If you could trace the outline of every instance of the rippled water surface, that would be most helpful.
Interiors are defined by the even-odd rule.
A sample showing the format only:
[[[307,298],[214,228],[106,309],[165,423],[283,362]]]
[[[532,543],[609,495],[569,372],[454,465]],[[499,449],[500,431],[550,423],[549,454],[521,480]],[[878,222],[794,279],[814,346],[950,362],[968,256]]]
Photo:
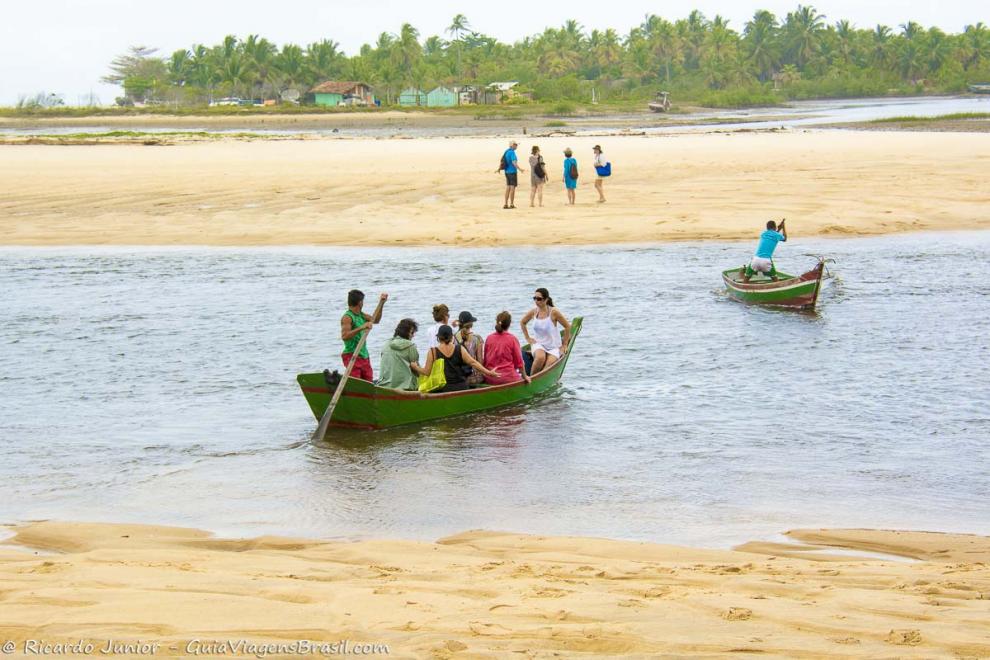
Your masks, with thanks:
[[[732,243],[556,249],[0,249],[0,521],[46,518],[153,522],[196,526],[230,534],[286,533],[325,537],[402,537],[427,539],[479,527],[542,533],[593,535],[722,546],[800,526],[876,526],[990,532],[990,233],[959,233],[832,241],[795,239],[780,248],[778,264],[793,272],[812,265],[814,253],[838,260],[817,315],[745,307],[722,296],[718,270],[743,262],[753,245]],[[383,326],[370,339],[374,359],[398,318],[409,315],[425,323],[436,301],[476,313],[484,329],[503,307],[520,316],[537,285],[547,286],[566,315],[585,315],[585,326],[561,387],[536,404],[377,433],[333,432],[323,444],[307,441],[315,423],[294,381],[295,374],[338,364],[341,300],[350,287],[391,292]]]

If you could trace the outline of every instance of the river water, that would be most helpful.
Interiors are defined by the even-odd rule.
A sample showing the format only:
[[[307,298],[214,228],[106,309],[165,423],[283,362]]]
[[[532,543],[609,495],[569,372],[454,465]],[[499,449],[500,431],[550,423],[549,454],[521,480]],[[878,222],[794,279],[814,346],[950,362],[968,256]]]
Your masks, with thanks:
[[[651,246],[531,249],[270,249],[0,248],[0,444],[0,522],[47,518],[180,524],[231,534],[281,533],[331,538],[390,537],[432,539],[472,527],[724,546],[801,526],[871,526],[990,533],[990,253],[990,232],[905,235],[881,238],[793,240],[779,249],[778,265],[793,272],[812,265],[816,253],[837,259],[817,314],[749,308],[724,297],[718,270],[744,262],[753,246],[747,243],[686,243]],[[564,314],[585,316],[585,326],[561,386],[540,401],[485,414],[375,433],[333,431],[325,443],[308,441],[315,423],[294,381],[295,373],[337,366],[339,317],[348,288],[390,292],[383,325],[369,339],[374,360],[399,317],[411,316],[425,323],[434,302],[472,310],[484,330],[503,307],[518,316],[528,307],[533,287],[547,285]]]
[[[793,128],[847,122],[859,122],[906,116],[931,117],[955,113],[990,113],[990,95],[968,95],[962,96],[891,97],[887,98],[831,99],[791,102],[779,107],[739,109],[714,109],[683,115],[657,115],[653,113],[594,115],[566,119],[567,130],[585,133],[644,131],[649,134],[742,129]],[[157,133],[167,133],[179,130],[218,133],[250,133],[275,136],[316,135],[327,137],[435,137],[516,135],[528,124],[529,129],[541,130],[538,117],[514,122],[496,121],[460,126],[442,125],[393,125],[389,123],[355,127],[334,127],[332,115],[321,119],[323,126],[264,128],[251,121],[237,127],[219,129],[215,126],[195,126],[171,127],[132,125],[126,129]],[[54,126],[44,123],[23,125],[0,122],[0,136],[51,135],[106,132],[121,129],[120,125],[102,124],[95,117],[91,126]]]

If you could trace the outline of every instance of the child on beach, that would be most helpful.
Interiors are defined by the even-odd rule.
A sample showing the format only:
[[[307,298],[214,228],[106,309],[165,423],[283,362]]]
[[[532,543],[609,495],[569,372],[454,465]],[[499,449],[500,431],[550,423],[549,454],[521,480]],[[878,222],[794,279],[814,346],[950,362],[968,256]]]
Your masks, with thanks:
[[[567,194],[568,204],[575,205],[577,181],[578,174],[577,161],[573,156],[573,151],[569,148],[564,149],[563,179]]]

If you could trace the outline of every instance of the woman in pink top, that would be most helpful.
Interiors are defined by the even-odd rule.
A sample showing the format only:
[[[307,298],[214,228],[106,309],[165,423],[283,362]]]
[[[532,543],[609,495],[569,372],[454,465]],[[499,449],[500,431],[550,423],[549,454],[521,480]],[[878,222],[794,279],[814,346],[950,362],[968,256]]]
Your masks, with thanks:
[[[499,377],[495,378],[485,376],[485,380],[488,384],[495,385],[516,382],[521,379],[529,383],[530,379],[526,373],[519,342],[516,337],[507,331],[511,325],[511,316],[508,311],[502,311],[497,317],[495,331],[485,339],[484,367],[499,373]]]

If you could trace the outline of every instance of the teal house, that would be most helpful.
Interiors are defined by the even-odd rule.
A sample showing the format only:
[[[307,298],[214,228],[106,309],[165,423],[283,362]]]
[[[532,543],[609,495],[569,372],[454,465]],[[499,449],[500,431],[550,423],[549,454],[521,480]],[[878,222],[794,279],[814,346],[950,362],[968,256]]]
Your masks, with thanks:
[[[359,81],[326,81],[313,87],[310,91],[313,96],[313,100],[316,105],[336,107],[340,105],[356,105],[361,106],[374,105],[374,96],[369,85]]]
[[[443,86],[439,86],[426,94],[426,105],[429,107],[453,107],[458,105],[458,96],[454,91]]]
[[[427,104],[427,95],[417,88],[407,88],[401,92],[398,98],[398,102],[400,106],[423,106]]]

